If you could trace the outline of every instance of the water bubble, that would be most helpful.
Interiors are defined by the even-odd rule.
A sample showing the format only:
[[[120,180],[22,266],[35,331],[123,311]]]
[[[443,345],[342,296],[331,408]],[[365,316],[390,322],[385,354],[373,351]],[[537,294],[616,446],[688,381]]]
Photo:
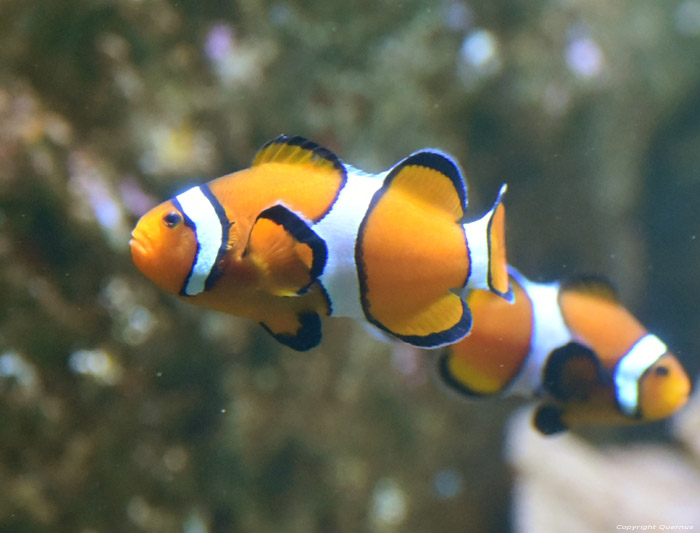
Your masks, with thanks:
[[[407,508],[405,493],[395,481],[389,478],[385,478],[378,481],[373,492],[372,513],[373,520],[378,527],[396,526],[403,522],[406,516]]]
[[[204,47],[205,53],[209,60],[216,62],[220,62],[226,59],[231,52],[234,46],[234,33],[231,27],[222,23],[218,23],[213,26],[207,35]]]
[[[18,353],[12,350],[9,350],[0,355],[0,378],[13,379],[25,394],[32,395],[36,392],[39,384],[37,374],[32,364]]]
[[[484,29],[476,29],[465,37],[460,48],[457,65],[457,73],[463,83],[469,87],[477,85],[480,81],[497,73],[501,67],[501,60],[497,38],[489,31]]]
[[[580,37],[571,41],[567,47],[566,52],[566,63],[570,70],[576,75],[581,78],[588,79],[596,77],[601,74],[605,63],[603,54],[597,42],[589,37]]]
[[[433,485],[436,496],[440,499],[444,500],[453,498],[461,492],[462,486],[462,477],[455,469],[443,469],[434,476]]]
[[[107,385],[114,385],[119,382],[122,376],[123,372],[121,368],[111,355],[106,351],[102,349],[86,350],[83,349],[73,352],[69,358],[68,363],[69,368],[75,373],[89,376]]]
[[[484,29],[478,29],[471,33],[464,40],[460,52],[462,60],[480,70],[490,70],[498,61],[498,45],[496,40],[492,33]]]

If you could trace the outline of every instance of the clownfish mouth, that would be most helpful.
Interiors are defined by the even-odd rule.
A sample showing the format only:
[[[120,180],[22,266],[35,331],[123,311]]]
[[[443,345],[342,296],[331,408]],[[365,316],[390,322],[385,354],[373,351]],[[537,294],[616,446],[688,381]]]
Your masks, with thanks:
[[[139,258],[144,258],[149,255],[150,247],[147,240],[141,235],[135,231],[132,234],[132,238],[130,239],[129,244],[132,256],[134,259]]]

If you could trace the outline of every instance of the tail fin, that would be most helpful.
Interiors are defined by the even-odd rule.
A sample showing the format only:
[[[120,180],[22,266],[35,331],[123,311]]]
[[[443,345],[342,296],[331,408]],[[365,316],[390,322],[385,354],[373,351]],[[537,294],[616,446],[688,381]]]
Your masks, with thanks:
[[[497,198],[491,210],[479,220],[464,224],[465,231],[470,252],[471,272],[467,288],[486,289],[504,298],[511,303],[514,301],[513,293],[510,287],[506,255],[505,232],[505,208],[501,200],[507,189],[505,183],[501,188]]]

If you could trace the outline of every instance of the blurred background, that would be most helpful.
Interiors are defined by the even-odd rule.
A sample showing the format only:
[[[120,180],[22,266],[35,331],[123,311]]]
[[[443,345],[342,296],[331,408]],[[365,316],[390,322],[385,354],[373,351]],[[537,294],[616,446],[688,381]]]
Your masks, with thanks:
[[[544,439],[533,433],[516,400],[458,403],[434,384],[427,354],[376,342],[358,323],[340,319],[326,321],[322,346],[304,354],[284,349],[252,322],[190,307],[159,291],[134,268],[127,249],[131,227],[148,208],[196,183],[248,166],[259,145],[281,133],[304,135],[332,149],[344,160],[367,171],[381,171],[417,148],[437,147],[456,155],[468,177],[470,212],[476,218],[490,206],[501,183],[507,182],[509,262],[540,282],[578,273],[601,273],[612,279],[629,308],[679,355],[694,379],[700,369],[700,238],[700,0],[619,0],[615,2],[479,0],[388,0],[351,2],[231,0],[0,0],[0,530],[11,532],[243,532],[606,531],[638,523],[700,526],[700,406],[692,405],[673,423]]]

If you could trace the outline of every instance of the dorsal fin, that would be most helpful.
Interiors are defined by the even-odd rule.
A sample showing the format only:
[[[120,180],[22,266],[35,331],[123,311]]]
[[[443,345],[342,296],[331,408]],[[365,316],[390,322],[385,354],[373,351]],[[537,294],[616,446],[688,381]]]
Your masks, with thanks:
[[[441,208],[451,213],[455,220],[463,218],[467,203],[467,197],[466,184],[457,164],[450,156],[434,149],[424,149],[412,154],[395,165],[386,176],[383,188],[387,190],[390,186],[398,187],[415,196],[417,200],[428,203]]]
[[[345,170],[341,161],[333,152],[304,137],[281,135],[266,143],[259,149],[254,158],[251,166],[256,166],[271,162],[298,165],[304,165],[309,164],[322,167],[330,167],[345,174]]]
[[[597,296],[605,300],[615,303],[620,303],[618,292],[608,279],[599,275],[582,275],[561,281],[561,292],[570,291]]]

